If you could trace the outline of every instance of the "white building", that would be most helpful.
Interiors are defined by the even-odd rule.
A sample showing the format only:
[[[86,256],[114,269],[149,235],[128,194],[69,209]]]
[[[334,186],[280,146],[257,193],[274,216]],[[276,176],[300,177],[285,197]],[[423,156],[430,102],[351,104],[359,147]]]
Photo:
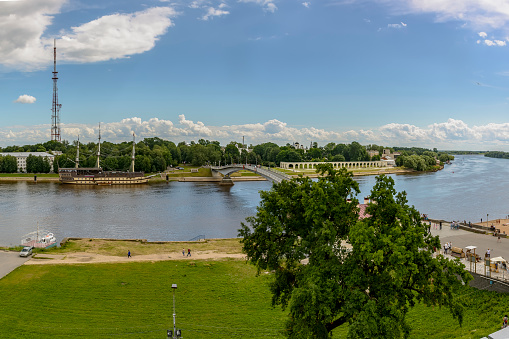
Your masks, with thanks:
[[[5,153],[0,153],[1,156],[8,156],[6,155],[14,156],[17,160],[18,173],[19,172],[26,172],[26,160],[29,155],[36,156],[40,156],[44,158],[48,159],[52,170],[53,168],[54,155],[46,152],[3,152]]]

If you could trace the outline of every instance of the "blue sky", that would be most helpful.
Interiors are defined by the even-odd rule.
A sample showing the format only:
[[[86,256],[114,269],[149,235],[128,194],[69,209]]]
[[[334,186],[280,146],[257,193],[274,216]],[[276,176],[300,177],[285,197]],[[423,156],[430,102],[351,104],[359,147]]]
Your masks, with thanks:
[[[271,141],[280,144],[315,141],[320,144],[358,141],[363,144],[374,143],[387,146],[418,146],[443,149],[474,150],[509,150],[509,9],[503,0],[426,0],[298,1],[294,0],[176,1],[118,1],[32,0],[0,1],[0,146],[30,144],[50,140],[51,118],[53,38],[57,40],[62,139],[69,140],[95,141],[99,121],[104,139],[114,142],[129,140],[133,132],[140,138],[157,136],[177,142],[203,139],[218,140],[224,144],[245,137],[248,145]]]

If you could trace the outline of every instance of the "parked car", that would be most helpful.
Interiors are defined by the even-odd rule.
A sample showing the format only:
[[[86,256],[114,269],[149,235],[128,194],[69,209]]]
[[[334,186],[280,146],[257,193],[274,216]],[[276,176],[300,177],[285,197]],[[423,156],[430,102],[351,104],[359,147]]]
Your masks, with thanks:
[[[184,170],[184,168],[182,167],[176,167],[177,170]]]
[[[25,246],[21,251],[19,255],[21,256],[19,257],[28,257],[28,256],[32,255],[32,248],[28,246]]]

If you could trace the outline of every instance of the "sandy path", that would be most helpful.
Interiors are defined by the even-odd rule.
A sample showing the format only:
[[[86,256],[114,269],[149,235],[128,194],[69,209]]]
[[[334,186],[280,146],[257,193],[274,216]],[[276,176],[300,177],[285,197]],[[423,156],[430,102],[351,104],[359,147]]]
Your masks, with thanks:
[[[26,265],[61,264],[108,263],[115,263],[136,261],[140,262],[145,261],[183,260],[214,260],[228,258],[239,259],[244,259],[246,258],[245,254],[235,254],[219,253],[212,251],[197,251],[192,253],[192,257],[182,256],[182,252],[178,252],[159,254],[137,255],[133,252],[131,258],[127,258],[127,256],[109,256],[92,253],[80,252],[61,254],[43,254],[37,255],[24,263]]]

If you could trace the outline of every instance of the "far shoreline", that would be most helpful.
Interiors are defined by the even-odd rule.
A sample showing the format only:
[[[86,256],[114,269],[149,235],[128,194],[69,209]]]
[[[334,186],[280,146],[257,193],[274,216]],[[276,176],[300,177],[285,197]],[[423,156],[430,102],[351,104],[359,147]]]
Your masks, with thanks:
[[[2,176],[0,173],[0,182],[24,182],[44,183],[59,182],[59,176],[40,176],[36,174],[28,176]],[[399,167],[396,168],[392,168],[369,171],[349,171],[355,176],[366,176],[386,174],[413,174],[424,173],[427,171],[421,172],[410,169],[406,169]],[[180,176],[176,177],[169,177],[168,180],[158,177],[153,178],[149,180],[149,183],[157,183],[170,181],[187,182],[220,182],[222,178],[212,177]],[[235,182],[256,181],[268,181],[263,176],[232,176],[232,180]],[[312,178],[317,178],[321,175],[317,173],[311,173],[296,171],[289,173],[285,171],[286,173],[295,178],[301,175]]]

